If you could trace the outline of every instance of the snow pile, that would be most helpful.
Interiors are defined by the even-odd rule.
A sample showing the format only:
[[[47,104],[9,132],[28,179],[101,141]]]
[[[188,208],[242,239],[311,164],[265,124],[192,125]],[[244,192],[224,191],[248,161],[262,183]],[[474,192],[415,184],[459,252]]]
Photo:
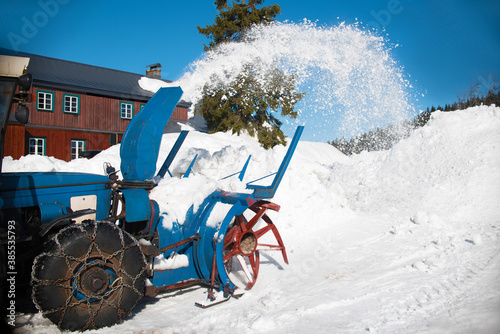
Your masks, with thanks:
[[[500,330],[500,165],[500,108],[481,106],[451,113],[436,112],[428,124],[388,151],[364,153],[347,158],[329,144],[301,142],[273,201],[282,206],[280,212],[271,216],[281,233],[287,249],[290,265],[286,266],[279,253],[261,253],[261,268],[256,286],[242,297],[207,309],[196,308],[194,304],[204,293],[203,289],[159,295],[157,299],[143,298],[131,317],[122,324],[99,330],[98,333],[174,333],[197,332],[288,333],[324,332],[347,333],[377,332],[382,333],[494,333]],[[244,192],[244,184],[235,178],[220,180],[225,176],[240,170],[248,155],[252,155],[245,182],[276,171],[286,150],[283,146],[265,152],[252,138],[219,133],[213,135],[191,132],[173,164],[174,176],[183,173],[194,156],[198,154],[193,174],[187,179],[165,178],[151,194],[172,217],[180,218],[187,208],[181,206],[187,201],[199,202],[215,188]],[[114,147],[89,160],[83,159],[67,163],[45,157],[26,157],[19,160],[4,159],[4,170],[53,170],[92,171],[101,169],[105,160],[119,167],[118,148]],[[38,314],[18,315],[21,332],[58,333],[57,328]],[[159,166],[176,138],[168,133],[163,139]]]
[[[500,161],[494,157],[483,158],[493,150],[497,149],[500,142],[500,135],[497,131],[498,121],[498,108],[481,106],[462,111],[450,113],[436,112],[432,114],[431,125],[416,130],[410,138],[398,144],[391,151],[370,154],[364,153],[354,157],[351,166],[335,172],[338,182],[344,182],[344,188],[349,190],[349,198],[355,199],[358,207],[367,206],[371,208],[390,205],[402,210],[421,206],[447,210],[452,206],[456,216],[461,216],[461,211],[469,209],[475,199],[484,197],[485,207],[496,208],[500,203],[493,197],[485,197],[483,192],[488,189],[495,191],[498,187],[482,177],[479,171],[489,170],[498,171]],[[357,177],[348,181],[344,174],[351,175],[355,167]],[[452,193],[456,194],[451,198],[447,197]]]
[[[183,267],[188,267],[189,265],[189,260],[187,255],[181,254],[172,253],[172,254],[169,258],[165,258],[163,253],[159,255],[159,256],[154,259],[154,266],[155,270],[162,270],[175,269]]]

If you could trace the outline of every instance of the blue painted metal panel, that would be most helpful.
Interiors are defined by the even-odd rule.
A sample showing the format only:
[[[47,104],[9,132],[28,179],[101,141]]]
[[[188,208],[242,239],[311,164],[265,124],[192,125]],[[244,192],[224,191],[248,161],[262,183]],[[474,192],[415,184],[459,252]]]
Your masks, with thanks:
[[[149,221],[151,218],[151,206],[148,193],[145,189],[123,189],[122,192],[125,202],[125,221],[130,222]]]
[[[218,270],[219,278],[221,284],[221,288],[224,286],[228,287],[231,291],[235,288],[235,286],[228,276],[224,266],[223,259],[223,250],[224,238],[230,224],[235,216],[242,214],[248,207],[244,202],[239,201],[233,206],[224,219],[221,224],[220,228],[217,232],[215,240],[216,243],[215,248],[214,256],[216,256],[216,266]]]
[[[157,229],[157,224],[159,223],[160,219],[160,211],[159,204],[154,200],[150,200],[152,213],[151,211],[151,213],[152,217],[149,222],[145,229],[147,230],[145,231],[153,231]]]
[[[249,155],[249,157],[247,159],[246,164],[245,162],[244,166],[241,171],[238,178],[239,178],[240,181],[243,181],[244,176],[246,172],[248,166],[251,158],[253,156]]]
[[[208,282],[210,277],[212,260],[214,252],[213,233],[207,225],[207,221],[217,201],[217,197],[213,194],[208,197],[205,200],[198,210],[192,221],[189,225],[191,231],[195,230],[200,235],[200,239],[197,241],[195,259],[194,263],[196,270],[198,279],[204,279]]]
[[[241,171],[231,174],[222,178],[221,180],[223,180],[229,178],[233,176],[238,175],[238,179],[241,181],[243,181],[244,176],[246,172],[247,168],[251,158],[251,156],[250,154],[246,161]]]
[[[181,225],[177,221],[171,222],[166,221],[170,219],[168,217],[165,213],[160,219],[157,226],[158,234],[161,236],[159,240],[159,248],[161,249],[168,246],[178,242],[184,239],[184,231]],[[170,256],[174,249],[167,253],[164,253],[165,257]]]
[[[170,172],[169,173],[169,168],[174,159],[183,143],[188,133],[188,131],[182,130],[177,139],[159,171],[157,175],[162,178],[164,177],[166,172],[168,172],[170,176],[172,176]]]
[[[71,197],[78,196],[93,195],[97,195],[97,212],[96,219],[103,219],[107,217],[109,212],[111,197],[110,181],[108,177],[100,175],[81,173],[53,173],[41,172],[39,173],[4,173],[0,175],[0,209],[6,209],[32,207],[40,206],[42,203],[48,207],[42,209],[43,222],[46,222],[62,214],[66,213],[66,208],[71,206]],[[50,203],[58,203],[51,206]]]
[[[192,247],[190,251],[180,255],[186,255],[188,260],[189,266],[165,270],[155,270],[153,278],[150,280],[153,285],[158,287],[171,285],[176,284],[180,282],[192,280],[197,279],[198,275],[195,270],[193,263]]]
[[[156,169],[156,164],[163,132],[164,129],[182,95],[182,91],[180,87],[171,87],[167,88],[160,88],[144,107],[131,121],[124,134],[122,141],[120,150],[121,162],[121,171],[125,182],[140,182],[153,179]]]
[[[190,174],[193,166],[198,156],[198,154],[196,154],[189,166],[184,175],[183,174],[183,178],[185,178],[189,177]]]
[[[152,284],[158,287],[172,285],[182,281],[200,278],[196,270],[194,257],[195,241],[193,241],[175,248],[168,250],[162,253],[165,261],[176,252],[176,256],[186,256],[188,261],[188,266],[176,268],[174,262],[174,268],[166,270],[159,268],[154,269],[154,277],[150,280]],[[186,229],[186,226],[182,225],[175,221],[170,223],[168,217],[165,213],[160,219],[157,227],[160,238],[159,249],[169,246],[191,236]]]
[[[40,203],[39,208],[40,208],[41,218],[42,223],[44,223],[49,222],[56,217],[60,216],[67,213],[65,208],[61,203],[55,202],[51,202],[47,203]]]
[[[196,241],[190,242],[175,249],[163,253],[165,258],[171,256],[174,251],[178,254],[187,256],[189,260],[189,266],[165,271],[156,271],[152,280],[152,284],[159,287],[171,285],[181,281],[194,280],[203,279],[208,285],[211,276],[214,257],[216,254],[216,244],[220,235],[225,233],[234,216],[241,214],[246,210],[252,201],[247,199],[252,195],[239,193],[231,193],[216,191],[205,199],[194,215],[188,215],[188,220],[181,225],[176,222],[172,223],[168,222],[164,224],[162,219],[169,219],[162,217],[158,226],[158,232],[160,236],[160,249],[193,236],[197,233],[199,237]],[[213,209],[218,203],[224,203],[233,205],[223,220],[215,224],[210,225],[207,223]],[[218,261],[218,270],[217,281],[223,279],[224,283],[228,280],[221,258]],[[229,282],[231,288],[235,287]]]
[[[271,185],[267,186],[251,184],[256,181],[248,182],[246,188],[254,190],[254,197],[263,199],[266,198],[272,198],[277,190],[277,189],[288,166],[298,143],[304,128],[304,126],[299,126],[296,131],[285,156],[279,168]]]

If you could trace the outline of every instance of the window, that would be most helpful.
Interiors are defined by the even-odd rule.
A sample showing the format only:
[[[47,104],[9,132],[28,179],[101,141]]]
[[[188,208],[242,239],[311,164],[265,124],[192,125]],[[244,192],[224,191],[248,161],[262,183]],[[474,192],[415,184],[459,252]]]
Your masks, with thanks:
[[[76,159],[81,157],[81,153],[86,150],[85,149],[86,144],[85,140],[71,140],[71,160]]]
[[[39,91],[41,90],[37,91],[37,110],[48,111],[53,111],[54,109],[54,93],[49,91]]]
[[[66,113],[78,114],[80,113],[79,96],[77,95],[67,94],[63,94],[63,112]]]
[[[44,156],[45,154],[45,143],[46,139],[44,138],[40,138],[32,137],[30,138],[29,139],[29,154],[32,155],[40,155]]]
[[[133,103],[127,102],[120,102],[120,118],[123,119],[131,119],[133,115]]]

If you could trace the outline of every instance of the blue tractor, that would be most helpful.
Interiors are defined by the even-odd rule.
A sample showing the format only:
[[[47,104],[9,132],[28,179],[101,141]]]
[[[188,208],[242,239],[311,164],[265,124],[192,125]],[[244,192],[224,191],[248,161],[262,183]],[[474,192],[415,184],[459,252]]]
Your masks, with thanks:
[[[94,329],[113,325],[124,320],[144,295],[154,296],[160,292],[196,285],[208,287],[208,302],[198,304],[203,307],[225,300],[253,287],[258,276],[260,250],[276,250],[282,253],[284,260],[288,264],[285,247],[277,229],[267,214],[267,210],[278,211],[280,206],[269,201],[274,195],[289,164],[304,127],[298,128],[285,156],[270,185],[247,184],[248,193],[212,192],[197,209],[189,210],[183,222],[163,223],[165,214],[160,212],[158,203],[150,199],[149,193],[166,174],[187,133],[182,131],[158,173],[156,166],[163,130],[182,94],[181,87],[160,89],[131,121],[124,134],[120,149],[122,179],[118,178],[115,168],[107,164],[106,175],[79,173],[41,172],[34,173],[20,172],[0,174],[0,227],[2,260],[1,276],[2,292],[7,302],[12,288],[8,280],[12,275],[16,275],[16,285],[28,278],[32,291],[32,299],[38,310],[62,330],[79,330]],[[2,157],[5,132],[13,100],[20,105],[15,115],[19,122],[26,123],[30,113],[23,105],[31,80],[29,73],[19,76],[0,75],[0,91],[9,93],[0,95],[1,137]],[[267,233],[277,241],[264,243],[261,239]],[[239,175],[241,181],[246,169],[246,163]]]

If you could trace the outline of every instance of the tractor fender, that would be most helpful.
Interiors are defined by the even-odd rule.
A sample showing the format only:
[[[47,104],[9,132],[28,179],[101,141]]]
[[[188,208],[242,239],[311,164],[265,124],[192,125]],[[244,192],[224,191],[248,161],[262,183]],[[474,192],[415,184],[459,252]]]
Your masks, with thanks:
[[[43,203],[40,203],[39,207],[41,215],[41,222],[43,223],[47,223],[51,221],[56,217],[61,216],[67,213],[65,208],[61,203],[57,202],[47,202]]]

